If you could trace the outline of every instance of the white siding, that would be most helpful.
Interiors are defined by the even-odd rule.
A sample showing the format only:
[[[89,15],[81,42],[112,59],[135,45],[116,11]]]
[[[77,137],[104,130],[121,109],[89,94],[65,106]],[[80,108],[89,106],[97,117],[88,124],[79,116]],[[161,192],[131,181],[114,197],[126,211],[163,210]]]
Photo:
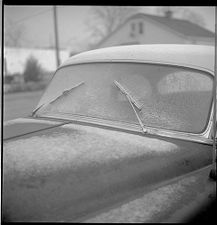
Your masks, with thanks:
[[[149,44],[180,44],[185,43],[185,38],[176,33],[172,31],[168,28],[164,26],[159,26],[159,24],[152,22],[143,20],[144,22],[144,34],[139,36],[140,42],[140,43]],[[139,19],[136,20],[139,21]]]
[[[197,44],[202,45],[209,45],[213,46],[214,44],[214,42],[202,41],[197,41],[196,45]]]
[[[215,39],[213,38],[196,38],[196,43],[202,45],[213,45],[214,47],[215,43]]]

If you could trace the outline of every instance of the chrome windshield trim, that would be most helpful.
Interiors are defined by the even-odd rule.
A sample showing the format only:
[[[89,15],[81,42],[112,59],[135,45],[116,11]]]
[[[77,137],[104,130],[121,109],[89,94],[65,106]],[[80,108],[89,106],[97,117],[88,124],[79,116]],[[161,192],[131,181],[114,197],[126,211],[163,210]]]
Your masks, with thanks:
[[[147,133],[143,133],[141,132],[141,128],[139,124],[135,124],[119,121],[115,121],[97,118],[84,116],[85,115],[74,115],[67,113],[61,113],[63,114],[57,113],[52,113],[52,115],[47,114],[41,117],[35,117],[38,118],[61,119],[66,120],[73,122],[80,122],[93,124],[109,128],[122,129],[120,130],[134,132],[143,136],[148,135],[154,135],[162,137],[166,137],[170,138],[183,140],[188,141],[205,144],[212,145],[212,140],[203,135],[199,134],[188,133],[184,132],[168,130],[157,128],[150,127],[148,126],[146,127],[148,132]]]

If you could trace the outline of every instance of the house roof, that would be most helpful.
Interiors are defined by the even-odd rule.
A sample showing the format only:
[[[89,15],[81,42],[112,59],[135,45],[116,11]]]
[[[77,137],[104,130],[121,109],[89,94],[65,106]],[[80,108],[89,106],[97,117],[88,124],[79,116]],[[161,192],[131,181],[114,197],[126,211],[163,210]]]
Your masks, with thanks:
[[[138,14],[133,17],[147,17],[165,25],[174,30],[187,36],[193,36],[210,37],[214,37],[215,34],[212,32],[196,24],[190,22],[190,21],[172,18],[170,18],[159,16],[144,14]]]
[[[155,21],[166,26],[175,31],[183,35],[188,36],[197,37],[214,38],[215,35],[216,34],[196,24],[190,22],[190,21],[173,18],[169,18],[161,16],[151,15],[149,14],[139,13],[137,14],[136,14],[127,19],[124,23],[119,26],[112,32],[107,36],[99,43],[96,45],[98,46],[100,45],[115,33],[123,26],[129,21],[133,19],[140,18],[147,19],[147,18]]]

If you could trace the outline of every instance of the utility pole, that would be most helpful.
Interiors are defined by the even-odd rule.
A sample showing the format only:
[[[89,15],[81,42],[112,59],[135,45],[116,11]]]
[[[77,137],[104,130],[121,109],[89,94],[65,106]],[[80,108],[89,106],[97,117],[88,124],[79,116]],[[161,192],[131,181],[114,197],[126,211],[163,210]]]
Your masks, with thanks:
[[[57,18],[57,13],[56,6],[53,6],[54,23],[54,28],[55,44],[56,56],[56,60],[57,68],[60,64],[59,53],[59,46],[58,37],[58,33]]]

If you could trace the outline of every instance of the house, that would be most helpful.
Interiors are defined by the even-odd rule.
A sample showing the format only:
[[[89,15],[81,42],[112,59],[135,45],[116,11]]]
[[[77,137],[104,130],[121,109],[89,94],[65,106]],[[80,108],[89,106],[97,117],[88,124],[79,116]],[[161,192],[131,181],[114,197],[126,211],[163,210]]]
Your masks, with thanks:
[[[214,45],[215,39],[215,33],[212,32],[196,24],[194,24],[186,20],[176,19],[172,17],[172,11],[167,11],[164,16],[159,16],[147,14],[140,13],[136,14],[129,18],[121,25],[115,30],[106,37],[99,43],[94,48],[100,48],[119,45],[144,44],[195,44],[210,45]]]

